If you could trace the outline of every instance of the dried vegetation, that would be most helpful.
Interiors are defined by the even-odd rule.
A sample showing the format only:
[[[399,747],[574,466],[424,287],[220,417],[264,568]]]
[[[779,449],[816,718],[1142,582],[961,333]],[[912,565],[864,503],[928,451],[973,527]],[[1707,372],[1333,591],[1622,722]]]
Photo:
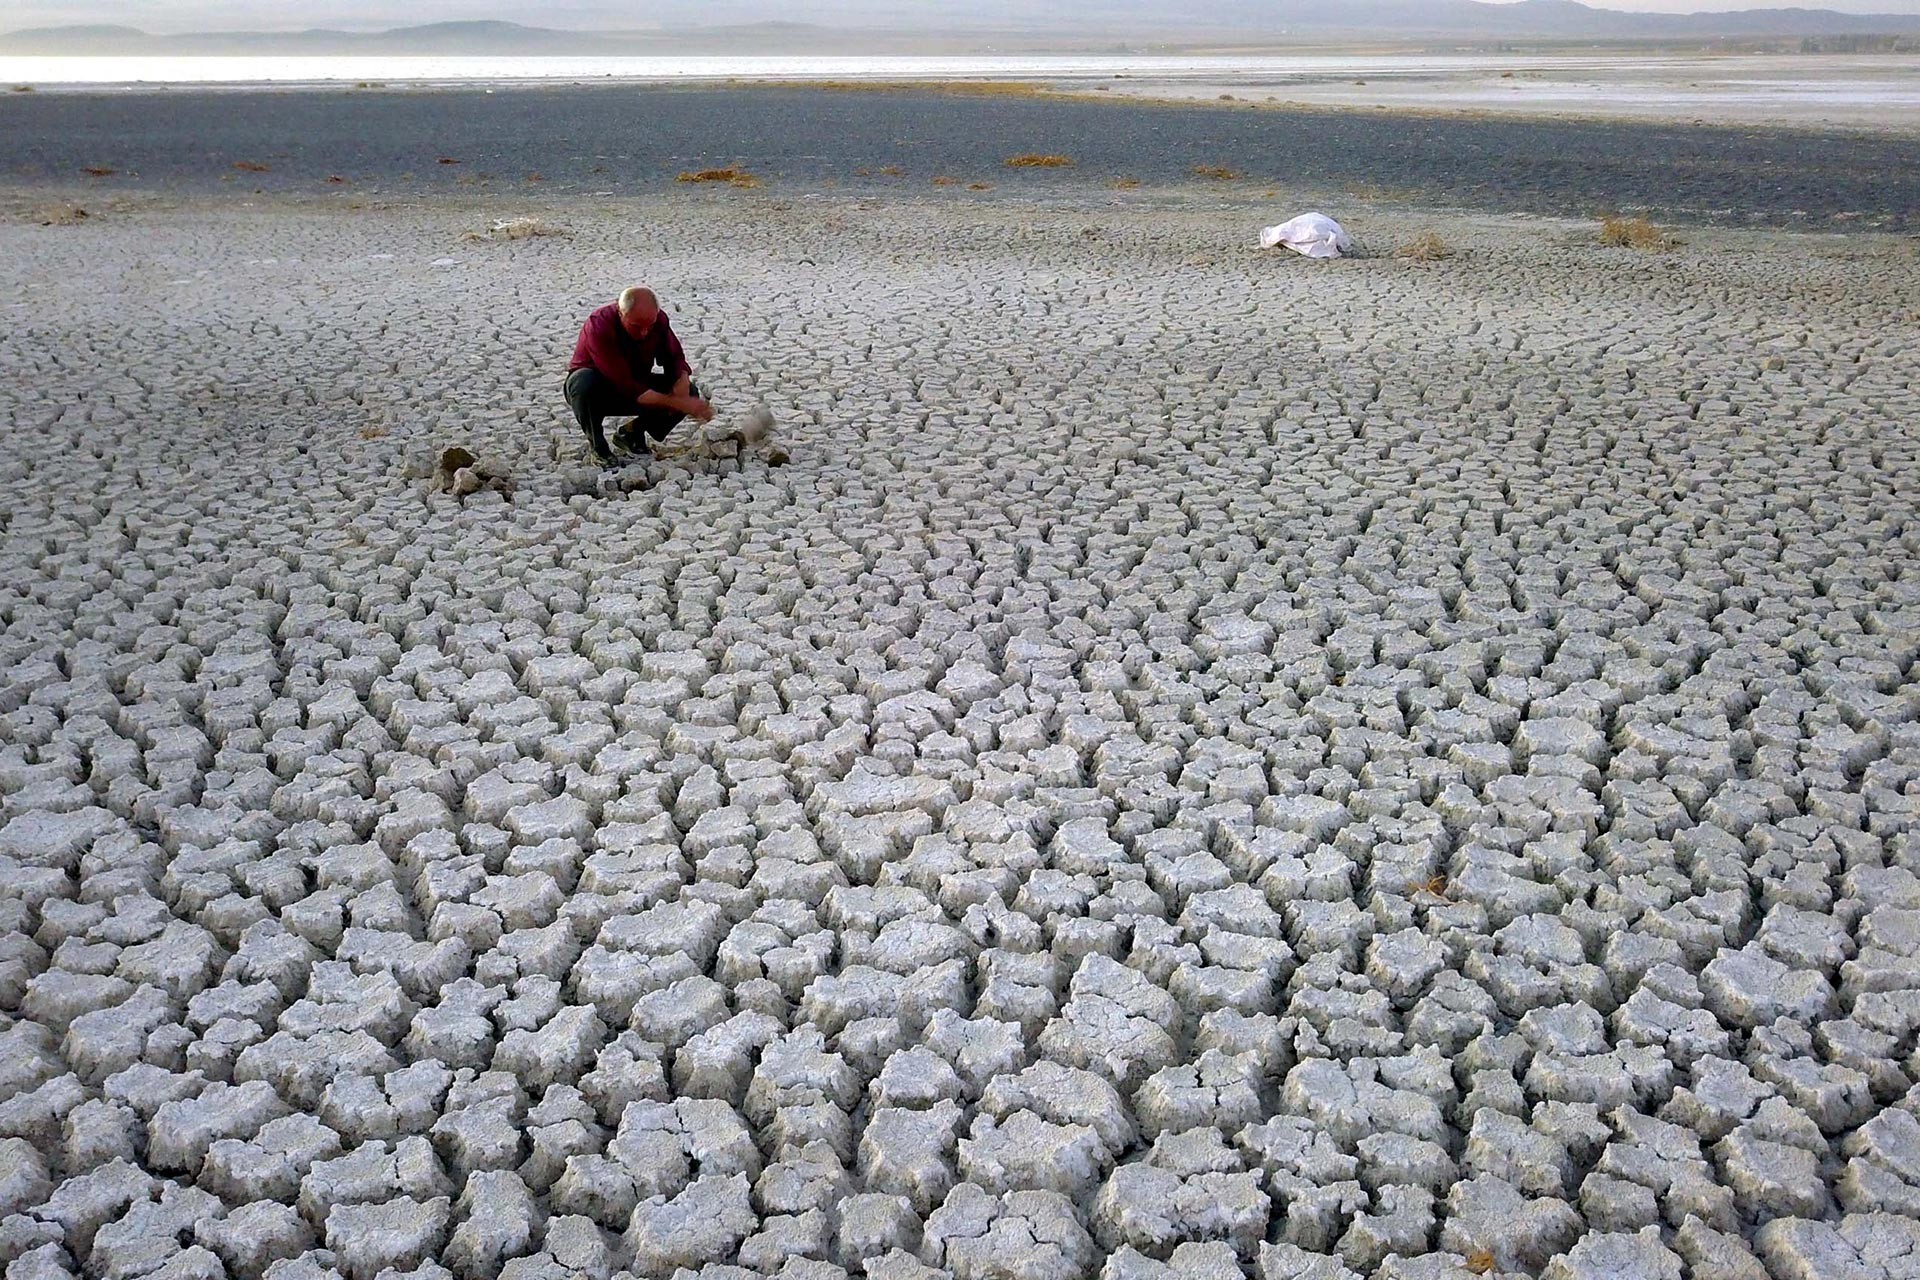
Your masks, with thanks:
[[[470,241],[489,240],[521,240],[533,238],[570,236],[571,232],[561,226],[536,216],[522,216],[492,221],[484,232],[468,232],[461,239]]]
[[[1396,251],[1396,256],[1404,259],[1421,262],[1438,261],[1449,259],[1455,256],[1455,250],[1436,233],[1430,230],[1420,233]]]
[[[682,172],[677,175],[676,182],[689,185],[712,184],[722,184],[743,189],[757,188],[762,185],[761,180],[750,172],[736,167],[724,167]]]
[[[1610,247],[1624,247],[1642,251],[1656,252],[1669,250],[1678,246],[1679,240],[1657,226],[1644,216],[1629,218],[1609,214],[1602,219],[1598,237],[1601,244]]]

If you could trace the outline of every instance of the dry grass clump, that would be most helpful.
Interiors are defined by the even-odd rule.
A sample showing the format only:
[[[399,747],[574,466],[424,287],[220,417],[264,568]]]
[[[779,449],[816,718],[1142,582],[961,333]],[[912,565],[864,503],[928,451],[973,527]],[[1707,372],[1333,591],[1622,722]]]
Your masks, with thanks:
[[[35,91],[35,87],[30,84],[18,84],[11,87],[11,91],[15,93],[30,93]]]
[[[954,177],[946,175],[936,175],[931,180],[931,185],[941,187],[956,185],[959,180]]]
[[[485,232],[468,232],[461,238],[468,241],[489,240],[519,240],[544,237],[563,237],[572,234],[567,229],[535,216],[521,216],[514,218],[495,220]]]
[[[1000,82],[971,81],[943,82],[932,86],[939,93],[960,96],[1006,98],[1029,98],[1047,96],[1051,91],[1041,85],[1029,82],[1012,81]]]
[[[1610,247],[1625,247],[1643,251],[1664,251],[1676,247],[1679,241],[1657,226],[1643,215],[1628,219],[1613,214],[1602,218],[1599,234],[1600,244]]]
[[[232,167],[236,170],[253,173],[263,173],[269,171],[269,166],[257,162],[243,161],[235,161]]]
[[[760,179],[746,170],[733,167],[704,169],[697,171],[684,171],[677,175],[676,182],[684,184],[723,184],[744,189],[756,188],[762,185]]]
[[[85,166],[81,171],[93,177],[100,178],[112,175],[117,171],[111,167],[99,166]]]
[[[925,81],[903,80],[791,80],[771,82],[764,87],[821,89],[838,92],[911,92],[934,93],[953,96],[1004,98],[1031,98],[1051,96],[1053,91],[1039,84],[1021,81]]]
[[[1454,256],[1454,250],[1435,232],[1428,230],[1418,234],[1408,243],[1397,250],[1396,257],[1421,262],[1446,260]]]
[[[1056,154],[1026,153],[1009,157],[1004,163],[1009,168],[1060,168],[1073,167],[1074,162],[1070,157]]]
[[[1109,189],[1118,190],[1132,190],[1141,187],[1141,180],[1136,177],[1128,176],[1122,176],[1110,180],[1107,185]]]
[[[58,204],[41,210],[35,219],[43,226],[65,226],[76,225],[88,219],[89,215],[85,209],[77,205],[69,204]]]
[[[973,191],[987,191],[993,189],[993,184],[981,181],[976,181],[968,184],[967,189]]]
[[[1217,181],[1233,181],[1239,178],[1240,174],[1233,169],[1221,166],[1195,165],[1192,170],[1196,176]]]

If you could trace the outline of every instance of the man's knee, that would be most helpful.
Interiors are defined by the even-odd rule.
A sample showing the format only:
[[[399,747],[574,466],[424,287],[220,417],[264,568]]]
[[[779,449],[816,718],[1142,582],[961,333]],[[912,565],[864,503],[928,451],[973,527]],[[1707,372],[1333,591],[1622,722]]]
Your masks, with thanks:
[[[642,419],[637,420],[651,439],[657,441],[663,438],[685,419],[685,415],[678,412],[662,410],[651,414]]]
[[[608,417],[633,415],[641,411],[640,407],[612,381],[590,367],[570,372],[564,388],[567,401],[582,422]]]
[[[569,372],[563,384],[563,394],[569,406],[573,408],[577,415],[584,417],[595,399],[599,376],[593,369],[583,368]]]

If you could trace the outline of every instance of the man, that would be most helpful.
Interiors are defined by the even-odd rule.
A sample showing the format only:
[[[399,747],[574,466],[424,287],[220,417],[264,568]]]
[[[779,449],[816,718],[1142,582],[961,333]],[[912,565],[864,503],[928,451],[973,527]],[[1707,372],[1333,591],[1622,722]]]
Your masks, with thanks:
[[[605,465],[615,459],[602,425],[607,417],[628,416],[634,419],[615,437],[617,445],[632,452],[660,439],[687,416],[704,423],[713,419],[713,409],[694,386],[685,353],[654,293],[643,286],[624,289],[617,302],[594,310],[580,331],[565,383],[565,395],[597,461]]]

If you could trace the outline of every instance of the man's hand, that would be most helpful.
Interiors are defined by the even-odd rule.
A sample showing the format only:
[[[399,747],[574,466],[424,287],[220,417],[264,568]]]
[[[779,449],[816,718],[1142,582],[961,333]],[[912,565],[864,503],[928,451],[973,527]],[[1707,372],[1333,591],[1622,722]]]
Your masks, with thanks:
[[[691,372],[680,374],[674,385],[673,394],[681,403],[678,410],[697,421],[703,423],[710,422],[714,415],[711,405],[706,399],[692,395]]]
[[[644,408],[660,408],[681,414],[702,423],[710,422],[715,415],[711,403],[704,398],[692,395],[687,388],[688,379],[682,377],[679,389],[669,392],[651,389],[645,390],[637,397],[637,403]]]

